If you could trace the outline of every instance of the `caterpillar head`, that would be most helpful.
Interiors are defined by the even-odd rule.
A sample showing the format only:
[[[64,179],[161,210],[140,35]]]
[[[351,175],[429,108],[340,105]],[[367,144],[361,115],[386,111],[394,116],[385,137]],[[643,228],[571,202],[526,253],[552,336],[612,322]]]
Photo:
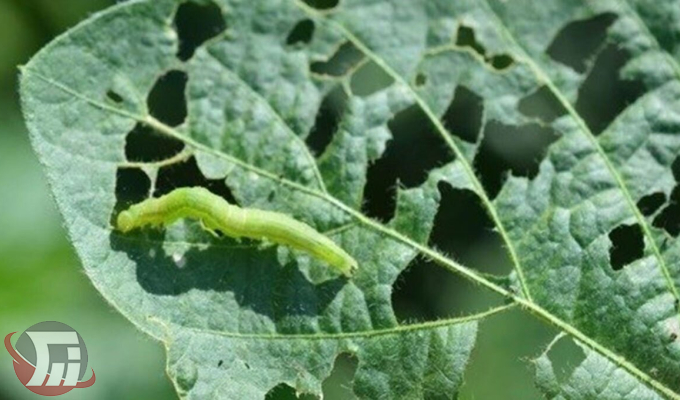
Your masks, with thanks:
[[[130,211],[123,211],[118,215],[117,222],[117,228],[123,232],[127,232],[135,228],[134,218]]]
[[[348,256],[348,259],[346,260],[345,261],[342,269],[343,273],[346,277],[351,278],[358,269],[358,264],[356,260]]]

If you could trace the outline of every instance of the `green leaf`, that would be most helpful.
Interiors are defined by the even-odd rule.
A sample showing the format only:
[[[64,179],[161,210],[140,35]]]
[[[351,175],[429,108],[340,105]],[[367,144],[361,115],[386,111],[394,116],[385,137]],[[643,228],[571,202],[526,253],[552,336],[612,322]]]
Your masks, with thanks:
[[[390,299],[395,279],[419,254],[516,304],[559,330],[584,349],[586,357],[566,381],[557,379],[545,354],[536,361],[539,386],[549,398],[680,398],[680,347],[677,338],[680,242],[659,227],[636,205],[642,197],[661,192],[667,200],[676,184],[671,167],[680,151],[678,104],[680,96],[677,25],[658,22],[662,17],[678,22],[680,12],[675,2],[571,1],[392,1],[341,0],[336,7],[322,11],[300,1],[196,1],[222,14],[227,30],[213,33],[188,57],[173,20],[182,0],[131,1],[94,16],[45,47],[22,71],[21,96],[34,148],[43,163],[70,237],[91,280],[108,301],[142,330],[167,343],[168,371],[182,397],[261,398],[282,381],[301,393],[319,394],[338,354],[351,353],[359,362],[352,389],[359,398],[396,398],[455,397],[475,341],[478,321],[508,307],[466,317],[408,325],[397,321]],[[176,166],[191,167],[189,182],[223,186],[241,206],[285,212],[327,233],[359,261],[359,272],[350,280],[335,276],[321,263],[295,251],[213,238],[191,222],[175,224],[163,232],[144,231],[123,235],[110,224],[119,209],[171,187],[187,185],[186,175],[167,175]],[[483,138],[471,143],[448,131],[443,119],[458,87],[464,87],[483,99],[483,125],[542,126],[557,134],[533,178],[510,175],[495,198],[475,168]],[[421,110],[451,157],[429,171],[421,184],[397,188],[395,217],[385,224],[370,218],[361,211],[368,166],[383,155],[392,135],[387,123],[409,106]],[[439,184],[475,192],[507,250],[514,269],[509,277],[492,277],[458,263],[428,245],[441,197]],[[621,69],[621,79],[637,80],[644,92],[602,127],[587,121],[580,93],[594,65],[590,58],[575,66],[552,51],[553,45],[570,24],[595,18],[608,21],[598,55],[609,44],[630,56]],[[158,79],[170,70],[186,73],[186,120],[180,124],[164,121],[146,101]],[[348,97],[336,132],[322,154],[314,155],[306,143],[322,101],[335,89]],[[623,226],[636,226],[644,244],[642,255],[619,271],[612,268],[610,233]],[[559,108],[554,118],[536,117],[523,111],[522,103],[544,90]],[[137,160],[129,155],[171,139],[184,150],[166,158]],[[314,26],[310,39],[289,40],[305,20]],[[358,79],[369,72],[380,76],[361,86]],[[348,67],[332,59],[346,49]],[[131,144],[134,133],[150,141]],[[475,33],[472,41],[463,37],[467,29]]]

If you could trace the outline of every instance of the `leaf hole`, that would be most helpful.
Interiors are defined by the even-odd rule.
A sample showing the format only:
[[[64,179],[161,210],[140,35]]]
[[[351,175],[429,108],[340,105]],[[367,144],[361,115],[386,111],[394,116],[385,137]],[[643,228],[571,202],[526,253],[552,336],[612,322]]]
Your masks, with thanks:
[[[637,206],[644,216],[650,216],[654,214],[666,201],[666,197],[664,193],[660,192],[656,192],[643,197],[638,201]]]
[[[352,75],[351,82],[351,89],[353,94],[363,97],[369,96],[390,86],[394,83],[394,79],[385,72],[375,62],[369,62],[364,64]]]
[[[456,45],[463,47],[467,47],[471,49],[481,56],[485,58],[486,54],[486,50],[476,39],[474,30],[470,27],[461,24],[458,28],[456,38]]]
[[[528,399],[545,399],[534,386],[536,382],[535,377],[530,368],[530,358],[540,351],[541,344],[551,339],[557,333],[555,329],[546,325],[524,311],[517,307],[493,316],[489,318],[485,318],[478,332],[471,360],[465,371],[465,380],[460,392],[460,399]],[[489,384],[489,376],[494,376],[494,384]],[[501,350],[504,356],[499,358]]]
[[[609,233],[609,238],[612,243],[610,247],[610,261],[613,269],[619,271],[625,266],[642,257],[644,253],[644,242],[642,230],[638,224],[632,225],[620,225]]]
[[[673,162],[671,166],[672,171],[674,178],[676,182],[680,183],[680,156],[678,156]]]
[[[429,238],[429,245],[442,251],[464,265],[485,273],[494,274],[506,274],[511,264],[499,234],[494,230],[495,226],[481,202],[480,198],[471,190],[454,188],[448,182],[438,182],[438,189],[441,195],[440,204],[434,222],[434,226]]]
[[[674,203],[664,208],[658,216],[654,219],[653,224],[654,226],[665,230],[669,234],[674,237],[677,237],[680,233],[680,204]]]
[[[566,114],[566,110],[554,94],[548,87],[544,85],[537,90],[521,99],[518,105],[518,110],[523,114],[529,117],[539,118],[542,121],[549,124],[562,115]]]
[[[334,8],[338,6],[339,2],[339,0],[303,0],[307,5],[318,10],[329,10]]]
[[[223,364],[223,360],[219,360],[217,365],[218,367],[218,368],[222,366]]]
[[[471,143],[476,143],[481,129],[483,114],[483,101],[481,97],[464,86],[456,86],[453,100],[444,114],[442,119],[447,130],[458,137],[462,140]]]
[[[126,160],[134,162],[152,162],[165,160],[180,153],[185,147],[184,143],[177,139],[161,134],[144,124],[138,123],[126,136],[125,148]]]
[[[605,41],[607,30],[612,23],[618,18],[614,13],[605,13],[588,19],[571,22],[559,31],[546,51],[549,56],[555,60],[570,67],[581,74],[585,72],[595,53],[602,45]]]
[[[185,90],[188,77],[185,71],[173,70],[160,77],[156,82],[149,94],[147,101],[149,112],[156,119],[169,126],[174,127],[182,124],[186,118],[187,114],[187,107],[185,95]]]
[[[148,175],[140,169],[136,168],[118,168],[116,175],[116,184],[115,189],[116,203],[110,219],[111,226],[116,226],[116,219],[119,213],[132,205],[140,202],[148,198],[151,186],[151,182]]]
[[[177,56],[180,60],[185,61],[192,57],[196,49],[208,40],[224,32],[227,28],[225,20],[220,8],[215,3],[199,4],[192,2],[188,2],[181,5],[178,9],[175,18],[175,25],[179,39],[179,48]]]
[[[558,382],[565,383],[569,382],[569,381],[577,367],[585,361],[585,355],[582,349],[570,339],[566,338],[562,338],[552,345],[548,353],[548,357],[550,360]]]
[[[268,392],[265,397],[266,400],[315,400],[319,399],[315,396],[310,394],[300,394],[299,397],[294,388],[285,383],[280,383]]]
[[[505,54],[499,54],[491,57],[487,60],[491,65],[495,69],[500,71],[507,69],[513,65],[515,61],[514,58],[509,55]]]
[[[485,48],[481,43],[477,41],[474,30],[473,28],[463,25],[459,25],[456,36],[456,45],[465,48],[469,48],[483,58],[486,63],[496,70],[501,71],[510,68],[515,62],[514,58],[508,54],[499,54],[487,56],[487,52]]]
[[[324,400],[344,400],[357,399],[352,390],[354,376],[358,367],[358,361],[357,357],[347,352],[343,352],[336,357],[333,368],[330,375],[325,379],[322,385]]]
[[[159,197],[168,193],[177,188],[184,187],[203,187],[226,200],[231,204],[239,205],[231,191],[227,186],[224,179],[207,179],[201,172],[194,157],[185,160],[185,161],[160,168],[157,176],[155,190],[153,194],[154,197]]]
[[[315,155],[322,155],[337,131],[348,100],[347,96],[341,86],[337,86],[326,95],[322,101],[316,116],[315,124],[305,140],[307,145]]]
[[[394,215],[396,203],[396,197],[397,182],[407,188],[416,187],[425,182],[430,171],[453,160],[454,156],[435,129],[431,121],[423,111],[416,104],[398,112],[388,124],[393,137],[387,144],[385,152],[382,157],[369,166],[367,173],[367,183],[364,190],[364,212],[371,217],[385,222],[390,220]]]
[[[470,281],[450,272],[433,262],[418,255],[399,276],[393,286],[393,291],[391,296],[392,306],[398,321],[403,324],[436,320],[474,314],[502,304],[502,298],[490,292],[481,291]],[[476,300],[470,303],[471,298]]]
[[[422,73],[418,73],[415,78],[415,80],[414,82],[417,87],[421,87],[425,85],[427,82],[427,77],[426,75]]]
[[[508,170],[515,176],[520,176],[532,179],[537,175],[539,166],[546,153],[548,148],[558,137],[554,130],[534,124],[519,126],[506,125],[492,120],[485,128],[482,143],[474,161],[475,168],[480,173],[482,183],[490,198],[494,198],[500,190]]]
[[[588,76],[580,88],[575,108],[595,135],[601,133],[620,112],[644,93],[644,86],[641,82],[632,80],[622,80],[619,75],[619,71],[630,59],[629,53],[613,44],[610,44],[599,54]]]
[[[310,19],[304,19],[296,24],[291,31],[288,36],[286,40],[286,44],[291,46],[303,44],[307,44],[311,42],[315,28],[314,22]]]
[[[664,229],[667,233],[676,238],[680,233],[680,186],[676,186],[671,194],[669,203],[656,217],[653,222],[653,225],[658,228]]]
[[[344,76],[364,58],[364,54],[350,42],[346,42],[342,45],[341,45],[332,57],[326,61],[317,61],[312,63],[310,67],[312,73],[337,77]]]
[[[124,100],[122,96],[116,92],[112,90],[108,90],[106,93],[106,97],[110,100],[117,104],[123,103]]]

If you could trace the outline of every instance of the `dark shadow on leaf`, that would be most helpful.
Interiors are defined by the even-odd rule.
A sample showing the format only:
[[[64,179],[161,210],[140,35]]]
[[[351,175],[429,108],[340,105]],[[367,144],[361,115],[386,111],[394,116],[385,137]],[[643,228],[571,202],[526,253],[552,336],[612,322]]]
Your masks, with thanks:
[[[144,290],[157,295],[179,295],[193,289],[221,292],[231,292],[242,308],[252,309],[278,322],[277,329],[281,332],[290,331],[294,333],[300,326],[282,321],[289,315],[317,315],[324,310],[346,283],[346,278],[335,278],[316,285],[308,281],[293,260],[284,266],[280,265],[276,246],[263,247],[260,243],[246,240],[240,243],[230,238],[209,238],[194,221],[184,221],[184,234],[178,243],[173,244],[170,238],[166,244],[166,230],[146,228],[124,234],[114,231],[110,234],[111,249],[123,251],[136,263],[137,280]],[[211,180],[204,178],[193,157],[186,161],[161,168],[158,174],[154,196],[158,197],[179,187],[202,186],[235,205],[235,199],[223,179]],[[120,169],[116,189],[118,205],[113,217],[121,210],[148,198],[150,187],[149,179],[143,171],[136,169]],[[207,248],[189,247],[194,242],[207,244]],[[173,247],[178,247],[175,254],[168,253]]]
[[[252,310],[277,322],[294,315],[317,316],[326,308],[346,283],[346,278],[338,278],[315,285],[308,281],[293,261],[282,267],[278,261],[276,246],[261,248],[255,246],[246,247],[229,238],[208,242],[208,247],[204,249],[193,247],[183,252],[178,250],[176,254],[169,254],[167,249],[173,247],[172,243],[163,243],[167,236],[165,230],[153,229],[143,229],[124,234],[115,231],[109,236],[112,250],[123,252],[136,264],[136,274],[139,285],[147,292],[162,296],[175,296],[194,290],[223,293],[231,293],[228,297],[236,300],[240,308]],[[292,323],[288,327],[285,323],[276,327],[282,333],[295,333],[300,327]]]

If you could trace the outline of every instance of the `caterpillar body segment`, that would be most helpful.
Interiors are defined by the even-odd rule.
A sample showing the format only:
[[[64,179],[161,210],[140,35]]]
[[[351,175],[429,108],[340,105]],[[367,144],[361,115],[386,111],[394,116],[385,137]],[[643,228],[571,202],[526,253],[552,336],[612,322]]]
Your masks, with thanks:
[[[282,213],[263,210],[243,208],[230,204],[224,199],[201,187],[192,187],[188,188],[178,188],[163,196],[146,200],[132,206],[117,216],[117,227],[121,232],[126,232],[149,225],[154,226],[168,225],[182,218],[190,218],[200,221],[205,228],[212,231],[218,230],[227,236],[235,238],[249,238],[257,240],[266,240],[306,252],[316,258],[323,261],[336,268],[344,275],[350,277],[358,267],[356,260],[330,239],[308,225]]]

